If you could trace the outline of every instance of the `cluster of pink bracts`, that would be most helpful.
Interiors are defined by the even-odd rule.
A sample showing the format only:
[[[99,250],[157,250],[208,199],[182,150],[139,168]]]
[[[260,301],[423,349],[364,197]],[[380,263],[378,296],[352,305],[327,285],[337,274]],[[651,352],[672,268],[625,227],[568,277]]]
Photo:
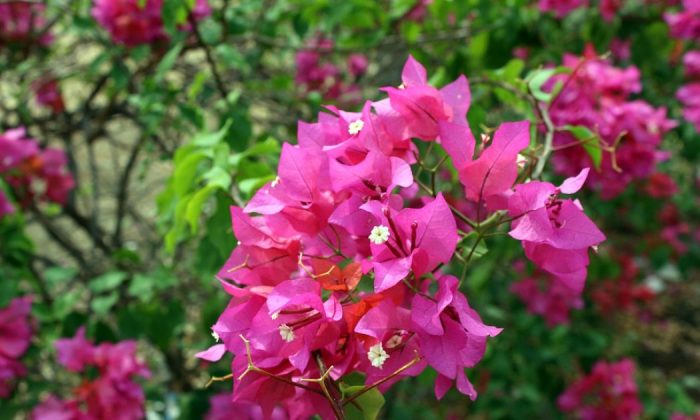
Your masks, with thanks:
[[[367,102],[360,113],[347,112],[331,107],[314,123],[298,123],[298,145],[284,144],[276,179],[260,189],[245,208],[232,207],[233,230],[239,243],[218,276],[224,289],[233,297],[213,328],[215,339],[224,341],[197,355],[214,362],[227,353],[233,353],[234,402],[269,415],[279,409],[292,418],[305,418],[315,413],[332,417],[332,407],[308,379],[317,379],[326,373],[335,381],[355,371],[364,374],[366,386],[382,381],[379,390],[383,392],[402,377],[416,375],[429,365],[438,372],[434,391],[440,399],[455,381],[458,390],[474,399],[477,393],[465,375],[465,369],[475,366],[484,354],[487,338],[497,335],[501,329],[485,325],[458,289],[459,280],[440,271],[452,261],[460,238],[457,220],[466,218],[437,193],[416,179],[412,170],[421,157],[413,138],[439,144],[451,159],[464,189],[464,200],[481,215],[476,221],[495,215],[513,219],[510,235],[521,241],[529,259],[562,284],[581,293],[590,249],[605,238],[583,212],[579,202],[561,197],[578,191],[587,176],[587,170],[557,186],[544,182],[515,183],[522,165],[520,153],[530,144],[530,124],[526,121],[503,124],[474,157],[476,145],[466,120],[471,94],[464,75],[440,90],[428,85],[425,69],[411,57],[404,66],[401,86],[381,89],[390,97],[376,102]]]
[[[15,298],[10,302],[8,306],[0,310],[0,398],[5,398],[9,396],[14,386],[13,383],[15,378],[26,375],[26,368],[19,360],[29,347],[32,334],[32,327],[30,322],[31,300],[29,297]]]
[[[689,82],[680,88],[676,94],[677,98],[684,105],[683,116],[686,120],[694,125],[697,131],[700,131],[700,51],[688,51],[683,58],[683,62],[685,70],[685,75]],[[678,39],[696,43],[700,40],[700,0],[683,0],[683,10],[677,13],[666,13],[665,18],[669,26],[671,35]]]
[[[647,178],[655,173],[657,164],[667,158],[668,154],[659,150],[664,134],[676,126],[675,121],[666,119],[666,108],[655,108],[643,100],[629,100],[630,96],[641,91],[640,74],[634,65],[624,69],[613,67],[608,61],[599,58],[589,47],[583,57],[565,55],[563,64],[571,69],[571,74],[556,75],[547,83],[553,88],[559,81],[564,87],[552,102],[550,109],[552,121],[558,129],[554,137],[555,153],[553,159],[554,169],[564,175],[571,176],[588,167],[593,167],[594,163],[579,139],[564,129],[568,126],[585,126],[599,137],[600,145],[593,143],[590,147],[599,148],[602,156],[599,169],[591,172],[587,185],[600,192],[603,199],[617,196],[633,181]]]
[[[608,363],[602,360],[596,363],[591,373],[573,383],[558,399],[560,410],[571,413],[581,420],[606,420],[629,419],[637,418],[642,412],[643,407],[639,399],[637,387],[635,380],[635,363],[628,358],[615,363]]]
[[[20,205],[26,207],[32,204],[36,199],[61,204],[66,202],[69,193],[75,184],[73,178],[66,168],[67,160],[64,152],[59,149],[49,148],[42,149],[37,141],[26,137],[24,128],[16,128],[0,134],[0,177],[10,186]],[[6,195],[0,189],[0,217],[13,212],[14,208]]]
[[[86,377],[78,387],[74,389],[72,398],[62,400],[52,395],[34,409],[30,418],[38,420],[45,419],[88,420],[104,419],[127,420],[143,418],[145,397],[140,385],[133,381],[137,377],[150,378],[150,371],[136,356],[136,341],[123,341],[116,343],[103,343],[95,345],[86,339],[84,328],[80,328],[73,338],[56,340],[56,346],[59,363],[71,372],[85,373]],[[97,377],[88,379],[88,369],[96,369]]]
[[[46,46],[50,44],[53,38],[46,28],[46,21],[44,16],[45,6],[39,2],[19,1],[8,1],[6,2],[0,2],[0,48],[7,46],[19,46],[31,44],[37,44],[42,46]]]
[[[95,0],[92,10],[92,15],[99,24],[107,30],[115,43],[129,47],[160,42],[169,39],[163,24],[161,11],[163,4],[163,0],[146,0],[142,2],[138,0]],[[196,0],[191,12],[196,20],[202,19],[212,13],[207,0]]]
[[[296,70],[295,81],[301,85],[305,92],[319,92],[324,100],[333,100],[339,103],[350,104],[358,104],[361,100],[361,93],[359,87],[354,82],[365,74],[368,66],[368,59],[363,54],[353,54],[348,57],[344,68],[332,62],[330,58],[334,45],[332,40],[317,37],[310,40],[304,49],[298,52],[295,57]]]

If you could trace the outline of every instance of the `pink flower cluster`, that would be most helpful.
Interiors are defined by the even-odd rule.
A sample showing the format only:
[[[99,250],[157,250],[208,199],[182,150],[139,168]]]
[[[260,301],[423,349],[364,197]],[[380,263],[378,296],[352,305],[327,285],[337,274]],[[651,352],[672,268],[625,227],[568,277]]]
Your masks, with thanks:
[[[683,106],[683,117],[689,122],[694,125],[695,129],[700,132],[700,51],[690,51],[685,54],[683,59],[686,77],[691,80],[677,91],[676,96]]]
[[[22,45],[37,43],[43,46],[49,45],[52,41],[52,37],[46,29],[46,23],[44,15],[45,11],[45,5],[36,2],[22,1],[8,1],[4,2],[0,2],[0,47]]]
[[[32,84],[32,89],[34,90],[37,103],[42,106],[47,108],[56,114],[62,113],[65,109],[65,104],[57,80],[51,76],[46,78],[43,78],[36,81]]]
[[[13,299],[8,306],[0,310],[0,398],[5,398],[9,396],[13,388],[13,382],[15,378],[26,375],[26,367],[18,360],[27,350],[30,345],[32,333],[32,329],[29,318],[31,310],[31,299],[27,297]]]
[[[410,56],[404,67],[400,87],[384,87],[389,98],[366,103],[361,112],[346,112],[330,106],[316,123],[298,123],[298,145],[283,144],[277,178],[260,189],[245,208],[232,207],[233,231],[239,243],[218,275],[223,287],[233,298],[213,328],[215,338],[223,340],[197,356],[212,361],[233,353],[234,403],[256,406],[268,417],[277,409],[292,418],[306,418],[317,412],[325,418],[334,414],[317,386],[307,380],[327,375],[336,381],[351,373],[364,374],[366,387],[381,382],[377,389],[383,392],[402,377],[417,375],[428,365],[438,371],[434,393],[440,399],[455,382],[458,390],[473,399],[478,394],[465,375],[465,368],[475,367],[484,354],[487,338],[498,335],[501,329],[485,325],[458,288],[459,280],[439,270],[451,262],[460,238],[455,218],[470,220],[438,192],[418,183],[411,168],[420,158],[414,138],[437,143],[444,149],[459,174],[466,202],[481,215],[505,216],[505,212],[517,213],[512,235],[522,241],[530,257],[555,274],[567,278],[585,273],[586,248],[603,237],[582,213],[579,202],[557,198],[560,193],[569,194],[577,190],[585,178],[585,173],[557,188],[547,183],[532,182],[512,188],[518,177],[520,154],[531,142],[528,121],[502,124],[478,155],[466,118],[471,98],[467,79],[463,76],[439,90],[427,84],[426,70]],[[564,267],[564,258],[575,258],[575,268]],[[428,193],[419,197],[419,186]]]
[[[361,100],[359,87],[354,82],[364,75],[368,66],[368,59],[363,54],[352,54],[347,59],[345,72],[337,65],[330,61],[329,57],[333,50],[334,45],[332,40],[317,37],[310,40],[305,49],[298,51],[295,57],[296,69],[295,81],[303,87],[304,93],[319,92],[324,100],[331,100],[350,105],[358,104]]]
[[[95,0],[92,10],[92,15],[99,24],[109,32],[114,42],[130,47],[164,41],[168,39],[163,23],[161,11],[163,4],[163,0],[146,0],[142,3],[138,0]],[[212,12],[206,0],[196,0],[192,12],[194,18],[199,21],[207,16]]]
[[[73,420],[90,420],[105,419],[130,420],[144,417],[144,394],[140,386],[133,380],[138,376],[146,378],[150,377],[149,369],[136,357],[136,341],[122,341],[114,344],[106,343],[95,345],[85,338],[85,327],[78,330],[74,338],[56,340],[58,362],[71,372],[84,372],[86,376],[78,387],[73,390],[73,397],[66,400],[62,400],[52,395],[34,409],[31,417],[36,420],[50,418]],[[94,369],[97,373],[96,378],[88,377],[88,369]]]
[[[510,290],[525,303],[529,312],[543,317],[548,326],[552,327],[562,324],[568,324],[570,320],[570,311],[573,309],[583,309],[583,301],[580,290],[575,290],[568,286],[563,282],[551,277],[544,275],[540,272],[536,272],[531,276],[527,277],[512,284]]]
[[[25,137],[26,133],[24,128],[16,128],[0,134],[0,176],[9,185],[22,206],[28,206],[36,199],[62,204],[66,201],[69,193],[75,184],[73,178],[66,168],[67,160],[63,151],[53,148],[41,148],[36,140]],[[0,217],[13,211],[13,206],[0,189]]]
[[[583,420],[625,420],[637,418],[642,411],[642,406],[638,396],[637,386],[635,380],[635,366],[633,361],[628,358],[615,363],[609,363],[602,361],[597,362],[590,374],[573,383],[558,399],[558,405],[562,411],[575,414],[576,418]]]
[[[630,255],[622,254],[616,258],[622,270],[617,278],[603,281],[595,287],[591,294],[592,299],[595,303],[598,310],[601,314],[606,315],[617,312],[630,311],[630,312],[637,311],[639,304],[651,301],[655,297],[655,293],[647,286],[636,282],[639,272],[638,266]]]
[[[671,36],[680,39],[695,41],[700,41],[700,1],[696,0],[683,0],[683,9],[677,13],[666,13],[664,17],[670,29]]]
[[[607,61],[597,58],[595,52],[588,49],[582,58],[566,54],[563,65],[571,69],[571,74],[562,74],[552,77],[548,83],[552,87],[558,82],[563,83],[563,88],[551,103],[550,112],[553,123],[559,128],[570,126],[584,126],[599,137],[602,156],[599,169],[592,171],[589,177],[589,186],[599,191],[604,198],[611,198],[621,193],[633,180],[646,178],[655,172],[657,163],[667,158],[668,154],[658,150],[664,135],[677,124],[666,118],[666,109],[653,107],[645,101],[628,99],[631,95],[641,90],[640,75],[637,67],[616,68]],[[578,140],[568,131],[559,130],[555,133],[554,144],[558,150],[553,157],[554,169],[564,175],[573,176],[585,168],[594,166],[593,160],[580,143],[589,139]],[[594,142],[590,147],[599,148]]]
[[[581,8],[589,6],[589,0],[539,0],[538,6],[541,11],[546,12],[552,12],[559,18],[563,18],[575,10]],[[618,11],[622,6],[623,0],[600,0],[600,11],[601,15],[605,20],[609,21],[613,20]]]

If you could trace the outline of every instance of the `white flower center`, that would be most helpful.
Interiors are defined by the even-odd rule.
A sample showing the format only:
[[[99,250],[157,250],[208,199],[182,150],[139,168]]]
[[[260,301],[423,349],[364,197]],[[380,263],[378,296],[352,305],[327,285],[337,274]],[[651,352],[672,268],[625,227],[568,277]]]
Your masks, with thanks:
[[[293,330],[293,329],[286,324],[281,324],[279,327],[279,331],[281,336],[284,341],[289,343],[293,341],[295,337]]]
[[[405,84],[403,83],[402,83],[398,86],[399,87],[397,88],[402,90],[406,88]]]
[[[518,153],[516,163],[517,161],[517,166],[522,169],[523,168],[524,168],[528,161],[527,157],[521,154],[519,154]]]
[[[220,337],[216,331],[212,331],[211,336],[212,334],[212,337],[216,340],[214,341],[218,342],[220,341]]]
[[[373,366],[381,369],[386,360],[390,357],[383,348],[381,342],[369,348],[368,358]]]
[[[271,314],[271,319],[274,320],[275,320],[279,317],[280,313],[279,311],[275,312]]]
[[[397,347],[398,346],[402,343],[402,337],[400,334],[396,334],[390,338],[387,342],[386,345],[388,349],[392,349]]]
[[[348,131],[350,135],[356,135],[362,130],[364,126],[364,122],[361,120],[355,120],[349,124]]]
[[[272,188],[274,188],[279,185],[279,184],[281,181],[280,177],[278,175],[270,184]]]
[[[373,227],[369,237],[370,242],[375,243],[373,244],[379,245],[385,243],[388,239],[390,235],[389,228],[383,225],[380,225]]]

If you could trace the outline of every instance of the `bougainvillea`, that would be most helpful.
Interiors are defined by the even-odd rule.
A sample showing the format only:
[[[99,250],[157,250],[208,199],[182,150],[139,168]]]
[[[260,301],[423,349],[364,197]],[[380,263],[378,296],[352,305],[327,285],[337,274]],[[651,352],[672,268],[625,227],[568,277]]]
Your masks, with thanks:
[[[686,78],[690,80],[675,93],[678,99],[684,107],[683,112],[683,117],[689,122],[695,126],[696,131],[700,131],[700,51],[690,51],[685,54],[683,60]]]
[[[65,203],[74,185],[73,176],[67,171],[67,159],[62,150],[53,148],[41,148],[36,140],[27,137],[24,128],[16,128],[0,134],[0,175],[11,188],[19,203],[24,207],[30,206],[36,199],[61,204]],[[8,210],[7,203],[4,208]]]
[[[114,42],[130,47],[167,40],[168,36],[163,25],[162,12],[163,0],[95,0],[92,10],[92,15],[99,24],[108,31]],[[191,12],[194,18],[198,20],[208,16],[211,12],[207,0],[196,0]]]
[[[597,362],[590,374],[573,383],[558,399],[558,403],[561,410],[573,414],[578,418],[583,420],[604,419],[602,420],[635,419],[642,411],[642,406],[639,400],[635,376],[635,363],[628,358],[615,363],[608,363],[604,361]]]
[[[606,60],[600,58],[589,48],[582,58],[566,54],[563,64],[570,69],[570,73],[553,76],[549,83],[552,89],[558,84],[563,87],[553,100],[550,107],[552,121],[557,128],[554,139],[556,153],[553,158],[554,169],[567,176],[573,176],[585,168],[596,168],[589,173],[588,185],[599,191],[605,199],[619,195],[632,180],[647,178],[654,173],[657,163],[667,158],[668,154],[658,149],[663,136],[676,125],[674,121],[667,119],[665,108],[655,108],[643,100],[630,100],[630,96],[641,91],[639,70],[634,65],[623,69],[614,67]],[[571,126],[585,126],[592,134],[591,138],[577,139],[574,132],[568,131]],[[587,153],[586,148],[595,150]],[[599,155],[595,161],[593,155]]]
[[[675,13],[666,13],[664,17],[669,26],[671,36],[679,39],[700,41],[700,3],[696,0],[682,0],[682,10]]]
[[[36,81],[32,86],[35,93],[37,103],[57,114],[63,112],[65,109],[65,104],[59,86],[58,82],[55,78],[47,77]]]
[[[26,370],[25,365],[19,360],[29,347],[32,334],[32,329],[29,317],[31,309],[31,299],[27,297],[13,299],[6,308],[0,309],[0,398],[7,398],[10,394],[14,385],[14,379],[26,375]]]
[[[549,327],[551,327],[562,324],[568,324],[571,310],[583,308],[583,300],[580,290],[575,290],[558,278],[545,275],[541,273],[536,273],[533,275],[522,279],[512,284],[510,290],[521,299],[526,306],[529,312],[543,317]]]
[[[320,37],[311,39],[304,48],[296,53],[295,57],[296,69],[295,80],[302,88],[305,94],[312,92],[318,92],[324,100],[333,100],[339,103],[350,105],[358,104],[361,99],[359,90],[356,81],[364,75],[367,70],[368,64],[367,58],[361,54],[353,54],[348,57],[344,68],[330,60],[334,45],[333,41]]]
[[[620,268],[620,273],[616,278],[603,280],[601,283],[597,284],[591,294],[592,298],[601,314],[606,315],[617,312],[626,312],[624,311],[636,312],[640,309],[640,305],[651,301],[655,296],[654,291],[648,286],[644,284],[637,284],[637,278],[640,271],[637,264],[630,255],[623,254],[616,257]]]
[[[56,340],[56,345],[58,362],[70,372],[81,373],[85,376],[79,386],[73,390],[73,395],[64,400],[52,395],[34,409],[31,417],[35,419],[52,418],[81,419],[117,419],[130,420],[144,417],[144,394],[139,384],[133,380],[137,377],[149,378],[150,374],[149,369],[136,357],[136,341],[123,341],[116,343],[103,343],[95,345],[85,338],[85,329],[81,327],[73,338]],[[96,377],[90,372],[96,371]]]
[[[37,43],[40,45],[46,46],[51,43],[52,37],[46,28],[45,11],[45,6],[39,2],[21,1],[16,1],[0,2],[0,47],[9,46],[20,46]]]
[[[224,341],[197,355],[212,362],[232,352],[233,402],[259,406],[265,416],[280,408],[291,418],[305,418],[316,413],[328,418],[366,391],[385,391],[402,377],[418,375],[428,365],[436,370],[435,395],[441,399],[454,382],[458,390],[472,399],[478,394],[465,375],[465,368],[473,368],[484,355],[487,338],[497,336],[502,329],[485,325],[458,288],[460,280],[442,271],[462,251],[458,243],[471,233],[457,229],[458,224],[481,236],[489,228],[514,220],[510,235],[522,241],[529,258],[580,293],[585,275],[588,249],[605,238],[583,212],[580,203],[558,196],[576,192],[585,180],[587,170],[559,186],[537,181],[514,185],[523,166],[521,154],[530,144],[530,126],[527,121],[504,123],[477,148],[465,118],[472,98],[464,75],[440,90],[428,85],[425,68],[410,57],[403,68],[401,86],[383,88],[389,98],[367,103],[359,114],[329,107],[316,123],[298,123],[298,145],[283,144],[277,178],[259,190],[245,208],[231,207],[233,230],[239,243],[218,276],[224,289],[233,297],[213,328],[215,338]],[[422,165],[421,148],[413,138],[440,145],[452,161],[463,188],[464,201],[474,209],[475,221],[449,204],[435,185],[425,185],[411,168]],[[351,372],[365,376],[363,390],[342,397],[337,388]],[[571,257],[572,265],[568,266],[562,256]]]

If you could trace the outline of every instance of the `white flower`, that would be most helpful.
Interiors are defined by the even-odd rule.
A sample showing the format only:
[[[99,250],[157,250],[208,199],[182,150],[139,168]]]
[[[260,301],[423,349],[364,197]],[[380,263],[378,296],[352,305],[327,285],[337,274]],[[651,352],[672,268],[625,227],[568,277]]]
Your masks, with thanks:
[[[361,120],[356,120],[349,124],[348,130],[349,134],[353,136],[357,134],[362,130],[364,126],[364,122]]]
[[[216,331],[212,331],[211,336],[212,334],[212,337],[216,340],[214,341],[218,342],[220,341],[220,337]]]
[[[271,314],[271,319],[274,320],[275,320],[279,317],[280,313],[279,311],[275,312]]]
[[[281,324],[279,327],[279,331],[281,336],[284,341],[288,342],[288,343],[293,341],[295,337],[293,330],[293,329],[286,324]]]
[[[277,177],[270,183],[271,188],[276,188],[274,187],[278,186],[281,181],[280,177],[279,176],[275,176]]]
[[[386,346],[389,350],[395,348],[401,344],[403,340],[401,334],[395,334],[388,340]]]
[[[522,167],[523,169],[528,162],[528,158],[521,154],[519,154],[518,153],[516,162],[518,167],[522,169]]]
[[[373,227],[369,236],[369,241],[377,245],[383,244],[383,243],[387,242],[390,235],[389,228],[383,225],[380,225]]]
[[[399,87],[397,88],[402,90],[406,88],[405,84],[403,83],[402,83],[398,86]]]
[[[368,358],[373,366],[381,369],[384,363],[389,357],[383,348],[381,342],[369,348]]]

